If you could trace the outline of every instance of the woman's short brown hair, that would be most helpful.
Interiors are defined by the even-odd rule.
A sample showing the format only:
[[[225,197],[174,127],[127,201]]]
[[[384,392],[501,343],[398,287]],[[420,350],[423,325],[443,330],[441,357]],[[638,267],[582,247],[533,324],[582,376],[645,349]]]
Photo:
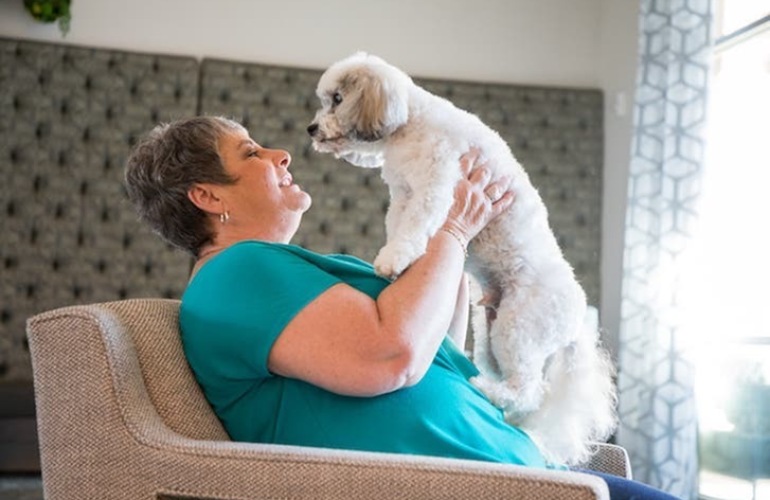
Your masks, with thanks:
[[[223,117],[196,117],[157,126],[135,146],[128,158],[125,170],[125,183],[129,199],[134,205],[141,219],[149,223],[153,230],[169,243],[196,256],[203,245],[213,240],[214,233],[205,213],[188,199],[188,190],[197,183],[231,184],[236,181],[226,171],[218,150],[218,144],[221,137],[227,133],[244,129],[239,123]]]

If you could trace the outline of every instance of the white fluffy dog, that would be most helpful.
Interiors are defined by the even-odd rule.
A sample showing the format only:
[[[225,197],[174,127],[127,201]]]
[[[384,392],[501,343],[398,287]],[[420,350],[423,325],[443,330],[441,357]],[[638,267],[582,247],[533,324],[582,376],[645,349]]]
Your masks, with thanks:
[[[516,199],[512,207],[486,227],[471,243],[466,268],[483,291],[486,307],[496,308],[496,318],[489,324],[477,305],[473,319],[474,361],[482,373],[472,381],[495,404],[504,410],[508,421],[525,429],[539,445],[548,459],[556,463],[579,463],[590,455],[590,441],[606,439],[615,427],[615,402],[611,363],[598,344],[598,331],[586,327],[586,297],[564,257],[549,226],[546,207],[524,171],[500,136],[471,114],[415,85],[408,75],[375,56],[360,52],[331,66],[321,77],[316,91],[322,105],[308,129],[315,148],[362,167],[382,167],[382,176],[389,187],[392,202],[386,217],[387,242],[374,261],[377,273],[394,278],[425,252],[429,238],[436,233],[445,220],[453,201],[454,188],[461,176],[459,157],[475,146],[495,178],[510,176]]]

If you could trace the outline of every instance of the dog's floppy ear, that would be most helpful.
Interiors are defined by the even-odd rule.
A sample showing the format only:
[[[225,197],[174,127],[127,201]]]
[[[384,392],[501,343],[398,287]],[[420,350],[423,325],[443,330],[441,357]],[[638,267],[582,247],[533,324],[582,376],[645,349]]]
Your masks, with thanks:
[[[370,67],[360,67],[349,72],[342,80],[343,94],[347,94],[348,103],[349,121],[353,126],[359,139],[366,141],[375,141],[391,133],[406,121],[408,113],[407,90],[403,82],[391,79]]]

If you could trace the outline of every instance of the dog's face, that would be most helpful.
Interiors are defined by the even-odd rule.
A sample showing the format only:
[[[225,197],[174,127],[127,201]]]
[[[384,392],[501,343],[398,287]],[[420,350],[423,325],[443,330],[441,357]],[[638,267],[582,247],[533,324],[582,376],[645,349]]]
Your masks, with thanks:
[[[349,160],[355,154],[376,154],[378,150],[377,143],[384,139],[408,120],[408,89],[412,82],[407,75],[376,57],[362,53],[358,53],[331,66],[320,78],[316,93],[321,102],[321,107],[307,130],[312,138],[315,149],[322,152],[329,152]],[[359,166],[379,166],[366,164]],[[357,165],[361,162],[351,161]]]

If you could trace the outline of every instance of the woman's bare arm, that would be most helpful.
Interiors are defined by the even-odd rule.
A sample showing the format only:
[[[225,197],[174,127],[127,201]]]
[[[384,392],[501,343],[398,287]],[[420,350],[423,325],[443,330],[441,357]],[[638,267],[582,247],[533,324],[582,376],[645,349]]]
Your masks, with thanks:
[[[469,315],[469,283],[467,274],[464,274],[461,280],[460,286],[458,291],[454,314],[447,334],[461,351],[464,351],[468,327]]]
[[[305,381],[337,393],[356,396],[372,396],[386,393],[417,383],[428,369],[454,318],[463,271],[464,250],[455,236],[441,229],[429,242],[426,253],[412,264],[396,281],[384,289],[376,300],[345,284],[337,284],[319,296],[295,316],[275,342],[267,361],[272,373]],[[509,191],[492,204],[484,192],[504,190],[508,180],[489,183],[487,172],[484,168],[475,170],[468,180],[460,181],[455,193],[455,202],[445,225],[469,240],[492,220],[510,206],[513,196]]]

